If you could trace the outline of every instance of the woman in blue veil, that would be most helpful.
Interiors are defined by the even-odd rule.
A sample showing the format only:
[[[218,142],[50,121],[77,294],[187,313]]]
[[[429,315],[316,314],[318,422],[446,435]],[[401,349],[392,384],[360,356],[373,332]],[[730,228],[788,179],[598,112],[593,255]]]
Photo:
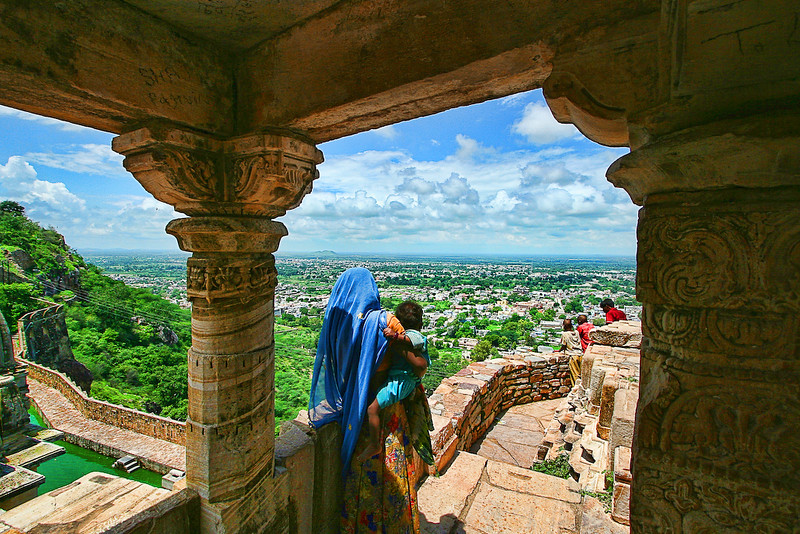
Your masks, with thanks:
[[[369,404],[374,396],[370,383],[374,372],[383,359],[388,343],[383,334],[383,328],[402,328],[396,318],[381,309],[377,286],[370,272],[362,268],[353,268],[344,272],[335,283],[326,310],[315,361],[309,405],[309,421],[314,428],[333,422],[340,423],[343,436],[341,455],[344,483],[341,533],[379,532],[385,534],[411,534],[419,532],[419,517],[416,498],[412,435],[402,402],[389,406],[381,413],[383,452],[361,462],[353,455],[356,448],[366,447],[368,432],[362,424]]]
[[[334,421],[339,423],[343,432],[343,443],[341,453],[342,465],[346,469],[355,448],[370,395],[369,386],[374,371],[385,353],[388,344],[381,331],[387,326],[387,313],[381,309],[378,290],[374,278],[368,270],[363,268],[351,268],[340,275],[332,290],[319,339],[312,380],[309,408],[309,422],[316,428]]]

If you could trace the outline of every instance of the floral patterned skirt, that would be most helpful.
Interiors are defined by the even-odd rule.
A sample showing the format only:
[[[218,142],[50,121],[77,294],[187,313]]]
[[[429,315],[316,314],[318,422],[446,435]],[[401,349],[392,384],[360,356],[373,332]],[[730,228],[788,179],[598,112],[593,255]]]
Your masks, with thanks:
[[[396,403],[385,408],[381,415],[384,450],[361,464],[355,457],[365,448],[368,436],[367,424],[363,424],[355,453],[345,480],[341,532],[348,534],[375,533],[386,534],[415,534],[420,532],[416,490],[412,482],[414,478],[413,449],[408,433],[408,423],[402,403]]]

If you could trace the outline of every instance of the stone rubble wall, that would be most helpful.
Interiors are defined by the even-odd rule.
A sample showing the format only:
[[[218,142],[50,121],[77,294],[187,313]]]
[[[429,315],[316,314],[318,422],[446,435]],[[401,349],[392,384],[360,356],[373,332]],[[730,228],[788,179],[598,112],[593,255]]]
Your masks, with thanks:
[[[572,476],[584,490],[595,492],[606,490],[606,473],[613,473],[612,502],[612,520],[625,525],[630,525],[631,451],[636,410],[639,394],[641,324],[633,321],[621,321],[592,330],[591,337],[594,343],[588,348],[582,359],[581,378],[557,410],[547,431],[538,455],[540,460],[551,459],[564,452],[568,453]]]
[[[471,364],[451,377],[444,379],[429,398],[435,429],[431,436],[437,467],[440,471],[447,466],[456,450],[467,450],[484,435],[499,414],[514,405],[562,397],[571,390],[571,382],[568,365],[569,355],[553,353],[549,355],[532,355],[520,360],[499,358]]]
[[[60,392],[84,415],[88,418],[121,428],[180,445],[185,446],[185,423],[101,401],[89,397],[65,375],[59,372],[20,358],[22,362],[28,365],[29,377]]]

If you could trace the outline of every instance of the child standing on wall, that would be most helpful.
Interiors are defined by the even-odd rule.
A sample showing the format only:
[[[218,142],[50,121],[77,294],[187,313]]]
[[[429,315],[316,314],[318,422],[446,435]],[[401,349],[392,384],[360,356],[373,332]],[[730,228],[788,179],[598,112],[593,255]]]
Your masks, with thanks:
[[[367,421],[369,432],[369,439],[367,447],[359,456],[359,460],[363,461],[381,452],[380,435],[380,410],[406,398],[421,384],[421,380],[431,362],[428,354],[426,337],[419,332],[423,323],[423,312],[421,306],[413,301],[406,301],[398,305],[394,315],[406,331],[401,335],[388,326],[384,331],[384,335],[391,341],[386,356],[375,374],[375,384],[381,384],[376,397],[367,409]]]

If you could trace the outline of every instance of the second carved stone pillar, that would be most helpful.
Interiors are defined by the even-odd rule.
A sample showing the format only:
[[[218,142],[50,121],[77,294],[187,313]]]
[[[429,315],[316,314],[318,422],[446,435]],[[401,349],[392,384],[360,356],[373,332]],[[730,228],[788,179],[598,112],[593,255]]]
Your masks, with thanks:
[[[800,447],[796,425],[800,424],[800,242],[800,188],[791,183],[798,176],[797,137],[790,128],[780,132],[771,118],[761,123],[742,120],[735,128],[717,124],[678,134],[621,158],[611,169],[609,177],[643,204],[638,225],[637,296],[643,304],[643,341],[641,359],[641,386],[634,439],[631,532],[794,532],[799,527]]]

